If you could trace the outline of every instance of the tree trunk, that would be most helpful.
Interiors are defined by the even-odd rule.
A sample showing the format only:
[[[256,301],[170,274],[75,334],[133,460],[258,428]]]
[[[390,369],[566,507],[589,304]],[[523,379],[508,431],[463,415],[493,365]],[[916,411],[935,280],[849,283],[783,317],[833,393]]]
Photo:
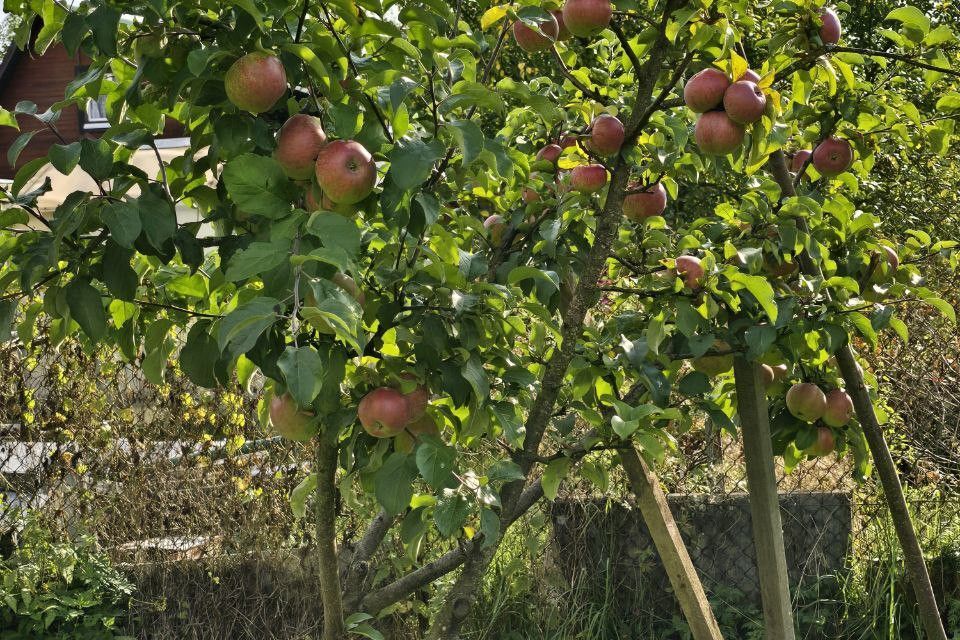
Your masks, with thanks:
[[[917,597],[921,618],[929,640],[947,640],[927,568],[910,516],[897,471],[865,385],[863,375],[856,362],[851,346],[847,344],[837,354],[838,363],[849,393],[853,401],[857,417],[868,443],[902,550],[907,571]],[[796,191],[783,151],[777,151],[769,157],[771,170],[785,197],[796,196]],[[798,256],[803,273],[815,276],[823,276],[819,268],[805,251]],[[809,234],[805,219],[797,218],[798,227]]]
[[[335,479],[337,467],[338,447],[336,432],[330,433],[324,430],[318,437],[316,461],[317,485],[317,540],[319,564],[319,575],[324,618],[324,627],[323,640],[341,640],[346,637],[336,544],[336,490]]]

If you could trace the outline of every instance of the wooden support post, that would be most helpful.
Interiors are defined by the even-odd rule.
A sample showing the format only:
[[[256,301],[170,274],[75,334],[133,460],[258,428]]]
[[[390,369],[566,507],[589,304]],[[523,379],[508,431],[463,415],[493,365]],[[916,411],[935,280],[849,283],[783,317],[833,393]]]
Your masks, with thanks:
[[[698,575],[679,532],[658,479],[634,449],[630,447],[619,451],[621,463],[626,473],[640,510],[695,640],[722,640],[722,636]]]
[[[753,535],[755,544],[764,618],[766,640],[795,640],[791,601],[778,493],[765,391],[758,364],[741,356],[735,356],[734,363],[736,389],[747,475]]]
[[[877,418],[860,370],[849,343],[838,352],[837,360],[873,458],[888,506],[897,536],[904,554],[905,565],[916,595],[922,621],[928,640],[948,640],[940,614],[924,557],[913,526],[897,470]]]
[[[838,363],[849,394],[853,400],[856,414],[869,446],[904,557],[905,565],[917,598],[922,622],[929,640],[948,640],[945,631],[921,548],[914,529],[897,471],[865,385],[863,375],[856,361],[851,347],[848,343],[837,354]],[[794,180],[789,171],[785,156],[781,150],[770,156],[769,165],[775,180],[780,186],[785,197],[796,196]],[[823,277],[819,266],[811,260],[806,251],[798,255],[802,272],[808,275]],[[798,227],[809,234],[805,220],[798,217]]]

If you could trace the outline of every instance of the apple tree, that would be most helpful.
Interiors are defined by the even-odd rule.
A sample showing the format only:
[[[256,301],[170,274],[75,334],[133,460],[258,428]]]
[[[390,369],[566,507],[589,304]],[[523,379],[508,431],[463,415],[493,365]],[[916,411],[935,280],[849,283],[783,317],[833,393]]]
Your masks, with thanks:
[[[852,199],[892,131],[906,144],[945,153],[955,136],[953,118],[929,116],[929,98],[950,117],[960,105],[948,90],[957,39],[950,26],[911,6],[887,15],[888,49],[859,48],[843,40],[842,12],[812,0],[753,3],[736,0],[445,2],[437,0],[154,0],[66,4],[52,0],[6,0],[5,9],[23,18],[15,42],[38,53],[57,43],[92,60],[59,102],[43,113],[28,103],[2,115],[10,127],[31,119],[55,132],[62,111],[104,95],[110,126],[99,139],[63,140],[19,170],[0,214],[0,337],[28,339],[40,314],[50,318],[54,343],[74,334],[90,344],[111,343],[157,381],[172,358],[201,387],[265,379],[260,407],[264,428],[316,446],[313,471],[291,496],[295,511],[316,513],[326,638],[375,634],[371,619],[453,571],[461,570],[431,615],[430,638],[456,638],[505,531],[539,501],[554,498],[565,475],[580,472],[603,487],[613,450],[654,463],[672,454],[675,435],[710,423],[735,433],[744,382],[766,385],[773,452],[788,464],[837,451],[854,456],[863,477],[883,446],[867,387],[877,388],[871,371],[858,371],[852,347],[869,348],[890,334],[908,339],[898,306],[925,302],[952,318],[954,310],[924,285],[919,265],[935,258],[956,266],[951,244],[918,231],[905,241],[880,236],[881,211],[858,211]],[[96,188],[68,194],[50,217],[36,207],[48,185],[24,189],[48,165],[60,173],[84,172]],[[155,142],[170,119],[182,124],[190,146],[174,161],[162,162]],[[370,520],[364,535],[343,545],[338,508]],[[407,551],[380,568],[371,562],[389,535]],[[161,168],[152,176],[130,162],[142,151],[155,152]]]

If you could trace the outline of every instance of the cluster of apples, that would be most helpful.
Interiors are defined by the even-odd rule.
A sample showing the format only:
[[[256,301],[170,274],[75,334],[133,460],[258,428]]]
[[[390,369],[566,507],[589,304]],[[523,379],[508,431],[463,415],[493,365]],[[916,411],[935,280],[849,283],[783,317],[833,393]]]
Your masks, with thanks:
[[[852,400],[848,393],[841,389],[833,389],[826,393],[816,384],[808,382],[800,382],[791,386],[786,395],[786,408],[795,417],[809,423],[822,422],[817,431],[817,440],[808,452],[819,456],[826,455],[834,450],[835,440],[832,428],[841,428],[847,425],[853,417],[854,407]]]
[[[414,448],[420,436],[425,435],[439,436],[440,432],[436,422],[426,411],[429,400],[429,391],[425,385],[417,384],[412,391],[405,393],[399,389],[385,386],[374,389],[364,396],[359,403],[358,414],[361,425],[368,434],[376,438],[394,438],[395,447],[398,451],[409,452]],[[417,380],[412,374],[405,374],[400,377],[408,381]]]
[[[550,49],[555,42],[568,39],[572,35],[580,37],[590,37],[597,34],[609,25],[614,11],[610,0],[566,0],[561,10],[549,11],[547,20],[539,21],[537,25],[538,30],[532,28],[522,21],[518,20],[513,25],[513,35],[519,47],[525,51],[533,53]]]
[[[374,190],[377,175],[376,166],[371,154],[359,142],[352,140],[338,140],[328,141],[319,118],[305,114],[295,114],[286,121],[278,133],[275,158],[289,178],[299,181],[314,180],[322,195],[319,197],[308,188],[307,197],[317,209],[323,206],[332,209],[338,205],[353,205],[366,198]],[[225,75],[225,87],[228,99],[239,109],[258,114],[271,109],[287,90],[287,80],[283,65],[277,56],[256,50],[240,58],[232,64]]]
[[[762,79],[755,71],[748,70],[732,82],[725,72],[711,67],[702,70],[689,79],[684,87],[683,98],[687,107],[700,115],[695,126],[694,136],[697,144],[704,153],[712,155],[725,155],[733,152],[743,143],[746,125],[753,124],[761,119],[766,108],[767,98],[757,84]]]

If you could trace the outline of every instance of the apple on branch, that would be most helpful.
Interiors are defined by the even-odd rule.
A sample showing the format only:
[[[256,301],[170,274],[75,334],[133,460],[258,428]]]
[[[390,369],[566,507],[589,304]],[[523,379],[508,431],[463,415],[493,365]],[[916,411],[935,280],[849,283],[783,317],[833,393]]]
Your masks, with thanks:
[[[258,114],[267,111],[277,103],[287,90],[287,80],[285,70],[278,57],[268,53],[255,51],[240,58],[231,65],[224,77],[224,85],[228,99],[238,108],[254,114]]]
[[[274,152],[274,157],[289,178],[296,180],[308,180],[313,176],[317,157],[327,139],[319,118],[305,114],[295,114],[288,119],[281,128],[277,137],[277,146]]]
[[[315,173],[318,186],[333,203],[346,205],[355,204],[365,199],[375,189],[377,173],[376,165],[370,153],[358,142],[350,140],[335,140],[325,145],[319,152],[315,165]]]

